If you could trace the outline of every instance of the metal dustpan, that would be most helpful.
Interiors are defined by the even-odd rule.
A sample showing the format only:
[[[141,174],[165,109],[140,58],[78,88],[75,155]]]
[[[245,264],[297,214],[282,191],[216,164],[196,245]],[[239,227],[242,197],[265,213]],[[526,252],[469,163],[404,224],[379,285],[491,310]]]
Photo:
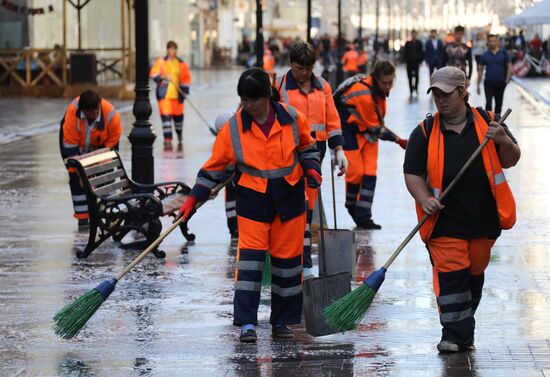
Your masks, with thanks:
[[[356,271],[356,247],[355,234],[352,230],[338,229],[337,224],[333,166],[331,166],[332,190],[333,199],[334,229],[325,229],[322,225],[318,233],[323,236],[318,237],[320,241],[319,246],[319,276],[329,275],[340,272],[346,272],[350,273],[351,277],[355,279]],[[324,212],[320,209],[319,214],[321,219],[320,223],[324,224],[323,217]],[[319,190],[319,204],[322,209],[323,203]]]
[[[339,299],[351,291],[351,273],[348,271],[339,271],[333,274],[321,273],[323,267],[326,273],[328,260],[326,256],[332,254],[336,255],[335,249],[330,249],[330,252],[325,252],[328,245],[325,235],[321,190],[319,186],[320,220],[319,245],[320,277],[306,280],[303,285],[303,307],[306,325],[306,331],[309,335],[316,336],[320,336],[332,334],[336,332],[325,321],[323,313],[323,309],[333,302]]]

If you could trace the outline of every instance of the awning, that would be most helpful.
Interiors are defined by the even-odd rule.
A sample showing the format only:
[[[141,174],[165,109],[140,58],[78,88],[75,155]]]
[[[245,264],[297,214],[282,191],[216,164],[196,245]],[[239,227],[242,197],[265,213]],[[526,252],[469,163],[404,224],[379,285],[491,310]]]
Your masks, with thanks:
[[[504,20],[505,25],[512,27],[524,26],[531,25],[550,24],[550,0],[544,0],[526,9],[521,13],[510,17]]]

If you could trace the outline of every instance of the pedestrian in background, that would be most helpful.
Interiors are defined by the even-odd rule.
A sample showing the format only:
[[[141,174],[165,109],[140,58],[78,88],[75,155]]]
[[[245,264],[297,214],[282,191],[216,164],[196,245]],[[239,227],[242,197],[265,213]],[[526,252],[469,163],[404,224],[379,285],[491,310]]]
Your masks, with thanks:
[[[283,102],[294,107],[305,115],[310,124],[312,137],[316,140],[316,145],[320,152],[321,164],[327,148],[327,141],[330,148],[335,151],[336,161],[340,169],[339,176],[345,173],[348,163],[343,148],[344,141],[340,123],[340,119],[333,100],[331,88],[327,81],[312,72],[317,58],[314,47],[309,43],[302,41],[296,41],[290,49],[290,70],[279,78],[276,86]],[[307,208],[307,224],[304,236],[304,258],[303,262],[305,279],[313,277],[311,251],[311,230],[312,216],[318,194],[317,189],[306,187]]]
[[[467,80],[467,87],[469,86],[469,82],[473,71],[472,49],[465,43],[463,41],[465,30],[463,26],[457,26],[454,30],[453,38],[454,40],[446,45],[444,49],[442,65],[447,66],[456,67],[462,70],[466,74]]]
[[[484,36],[484,35],[485,34],[480,32],[476,34],[476,38],[474,42],[473,41],[472,53],[476,62],[476,67],[479,72],[481,55],[487,51],[487,42]]]
[[[444,48],[443,43],[439,37],[437,30],[433,29],[430,32],[430,38],[426,41],[425,48],[425,55],[424,55],[427,66],[428,64],[430,77],[434,70],[441,68],[442,64],[443,56],[443,50]]]
[[[218,184],[226,180],[234,169],[236,189],[236,205],[239,233],[234,301],[234,325],[241,326],[240,342],[257,342],[256,330],[263,266],[268,251],[270,253],[272,278],[271,313],[272,335],[276,338],[293,338],[293,332],[286,325],[300,323],[302,311],[302,272],[303,238],[306,223],[305,188],[305,178],[310,186],[318,187],[322,182],[319,152],[311,135],[308,121],[305,116],[292,107],[278,102],[279,98],[277,91],[271,85],[269,75],[261,68],[249,68],[242,73],[239,79],[237,90],[242,106],[218,132],[211,156],[198,173],[196,183],[179,213],[182,219],[187,219],[199,201],[207,200],[212,189]]]
[[[345,142],[344,149],[349,165],[346,174],[346,208],[358,227],[365,229],[381,229],[381,226],[372,220],[372,206],[376,184],[377,174],[378,146],[378,139],[396,142],[405,150],[407,141],[399,138],[382,127],[386,111],[386,100],[393,86],[395,77],[395,67],[390,61],[379,60],[375,64],[370,75],[358,75],[343,82],[335,92],[335,101],[340,117]]]
[[[407,73],[409,84],[410,96],[412,97],[414,91],[418,95],[419,67],[423,60],[423,49],[422,42],[417,39],[417,31],[413,30],[411,35],[411,39],[405,43],[404,50],[404,57],[406,64]]]
[[[167,51],[166,56],[157,59],[150,71],[150,77],[157,83],[156,94],[162,123],[165,149],[170,149],[172,145],[172,121],[176,132],[179,146],[182,144],[182,133],[184,117],[184,103],[185,95],[189,94],[191,79],[189,68],[187,63],[177,56],[177,43],[173,41],[168,41],[166,47]]]
[[[349,43],[347,47],[347,51],[342,57],[341,61],[343,65],[343,70],[346,78],[352,77],[359,72],[359,55],[356,49],[354,44]]]
[[[504,92],[507,85],[510,82],[513,69],[510,56],[506,50],[500,47],[499,39],[497,35],[491,34],[488,37],[488,45],[489,49],[480,57],[480,61],[478,71],[477,94],[481,94],[480,86],[485,70],[484,84],[484,88],[486,100],[485,110],[490,111],[493,109],[493,97],[495,101],[495,113],[500,114],[502,110]]]
[[[59,140],[60,152],[63,160],[102,148],[118,149],[119,140],[122,133],[122,127],[119,113],[115,109],[113,105],[106,100],[101,98],[96,92],[89,90],[84,92],[78,97],[74,99],[68,107],[61,121]],[[78,221],[78,229],[87,229],[89,225],[89,216],[86,196],[76,169],[66,165],[69,176],[69,181],[74,211],[74,216]]]
[[[428,92],[432,91],[438,112],[428,117],[416,127],[410,136],[404,163],[405,183],[415,201],[419,221],[426,213],[431,215],[427,222],[420,228],[420,234],[428,249],[433,272],[433,284],[439,310],[443,336],[436,348],[441,352],[455,352],[474,349],[475,312],[480,302],[484,280],[484,272],[489,263],[491,250],[502,229],[509,229],[514,225],[516,217],[514,198],[504,176],[503,169],[514,166],[520,158],[520,150],[515,139],[506,127],[498,124],[492,113],[487,113],[481,108],[472,108],[468,103],[465,74],[456,67],[445,67],[434,72]],[[439,197],[473,153],[486,137],[491,140],[445,198],[444,202],[439,202]]]

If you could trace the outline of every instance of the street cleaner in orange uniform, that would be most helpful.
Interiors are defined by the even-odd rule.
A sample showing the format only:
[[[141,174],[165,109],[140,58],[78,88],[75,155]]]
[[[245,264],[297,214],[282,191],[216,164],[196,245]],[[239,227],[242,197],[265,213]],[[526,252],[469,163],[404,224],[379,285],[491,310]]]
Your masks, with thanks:
[[[84,92],[78,97],[74,99],[68,107],[61,122],[59,141],[61,155],[63,159],[87,153],[97,149],[104,148],[118,149],[118,145],[122,130],[120,116],[111,103],[101,98],[96,92],[89,90]],[[79,230],[89,227],[89,217],[86,196],[76,169],[72,167],[67,167],[74,210],[74,216],[78,221]]]
[[[242,106],[219,131],[210,157],[198,173],[196,182],[188,198],[179,211],[183,219],[188,218],[197,202],[208,199],[211,190],[218,184],[225,181],[233,170],[235,174],[236,192],[236,205],[239,233],[234,302],[234,325],[241,326],[240,342],[256,342],[257,311],[259,306],[262,274],[266,251],[270,253],[272,278],[271,321],[274,338],[293,338],[293,331],[286,326],[300,323],[302,308],[302,272],[303,232],[306,224],[305,183],[317,187],[322,183],[319,152],[311,135],[308,121],[305,116],[292,107],[277,102],[278,94],[271,85],[269,75],[261,68],[251,68],[244,71],[239,80],[237,90]]]
[[[438,112],[422,121],[411,134],[404,161],[405,182],[409,191],[415,200],[419,220],[427,213],[432,215],[420,230],[420,234],[429,252],[433,273],[433,282],[442,328],[442,337],[437,349],[441,352],[455,352],[474,349],[475,312],[480,302],[484,280],[484,272],[490,260],[491,249],[503,229],[511,229],[516,219],[515,201],[502,169],[516,165],[521,153],[516,141],[506,126],[498,125],[492,112],[487,112],[480,107],[474,108],[469,105],[465,74],[461,69],[454,67],[444,67],[434,72],[431,77],[431,86],[428,91],[432,91]],[[486,137],[491,140],[441,203],[439,197]]]
[[[383,119],[386,113],[386,98],[392,89],[395,77],[395,68],[390,61],[378,61],[375,65],[371,74],[367,76],[360,74],[345,80],[334,93],[334,97],[341,121],[343,135],[345,139],[344,149],[349,165],[346,175],[346,208],[359,228],[370,229],[381,229],[381,226],[373,222],[371,209],[375,190],[377,175],[378,139],[396,142],[405,150],[408,140],[401,139],[383,127]]]
[[[189,94],[189,90],[191,82],[191,77],[188,64],[181,59],[177,57],[177,44],[173,40],[166,43],[167,53],[165,57],[157,59],[150,71],[150,77],[157,83],[156,94],[162,123],[165,147],[169,150],[172,140],[172,120],[178,138],[178,142],[181,146],[182,140],[182,133],[184,117],[184,95]]]
[[[339,176],[344,175],[348,164],[342,146],[344,142],[340,125],[340,119],[333,100],[331,87],[324,79],[313,74],[313,68],[317,58],[314,47],[310,44],[303,41],[298,41],[291,48],[289,56],[291,69],[278,79],[277,85],[282,101],[294,107],[305,115],[309,121],[312,135],[317,140],[317,147],[320,151],[322,161],[326,152],[327,140],[330,148],[335,151],[336,160],[340,169]],[[318,194],[317,189],[306,187],[306,191],[308,207],[307,214],[307,224],[304,236],[304,278],[314,277],[311,271],[312,266],[311,249],[311,232],[312,214]]]

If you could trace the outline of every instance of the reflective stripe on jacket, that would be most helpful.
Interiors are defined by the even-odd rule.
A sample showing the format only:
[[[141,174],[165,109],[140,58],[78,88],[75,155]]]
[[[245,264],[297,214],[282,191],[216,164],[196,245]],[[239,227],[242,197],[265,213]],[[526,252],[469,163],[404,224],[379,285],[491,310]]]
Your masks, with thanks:
[[[168,66],[168,56],[157,59],[150,71],[150,77],[157,83],[156,96],[158,100],[166,98],[169,83],[160,78],[165,75],[170,74],[170,70]],[[188,64],[178,57],[179,63],[179,77],[177,82],[182,92],[189,94],[191,81],[191,77]],[[183,96],[178,93],[178,99],[180,103],[183,102]]]
[[[99,121],[94,127],[90,128],[84,114],[78,107],[79,96],[71,102],[66,111],[61,124],[61,145],[63,152],[64,158],[82,153],[86,153],[90,151],[104,147],[113,148],[118,144],[122,132],[122,128],[119,113],[115,110],[114,106],[105,99],[101,99],[101,109]]]
[[[481,152],[484,166],[488,177],[491,190],[495,199],[501,229],[511,229],[516,222],[516,210],[514,197],[508,184],[505,177],[494,142],[491,140]],[[439,198],[442,193],[442,189],[444,165],[444,141],[443,134],[440,129],[440,114],[436,113],[433,120],[433,127],[429,135],[428,146],[427,167],[428,183],[433,191],[435,198]],[[472,108],[474,119],[476,133],[480,144],[483,142],[488,129],[488,124],[483,118],[478,109]],[[429,218],[420,230],[420,234],[423,241],[427,243],[430,238],[438,218],[437,213]],[[425,214],[417,202],[416,207],[417,216],[419,221]],[[425,121],[420,124],[426,136]],[[493,113],[489,112],[490,119],[493,120]]]
[[[280,77],[277,81],[277,88],[279,91],[283,102],[294,107],[304,114],[309,121],[311,129],[315,138],[319,141],[325,141],[328,139],[330,149],[335,147],[343,144],[343,140],[340,119],[333,100],[331,87],[323,78],[313,75],[311,80],[312,84],[312,90],[308,93],[303,92],[292,75],[291,69],[286,74]]]

